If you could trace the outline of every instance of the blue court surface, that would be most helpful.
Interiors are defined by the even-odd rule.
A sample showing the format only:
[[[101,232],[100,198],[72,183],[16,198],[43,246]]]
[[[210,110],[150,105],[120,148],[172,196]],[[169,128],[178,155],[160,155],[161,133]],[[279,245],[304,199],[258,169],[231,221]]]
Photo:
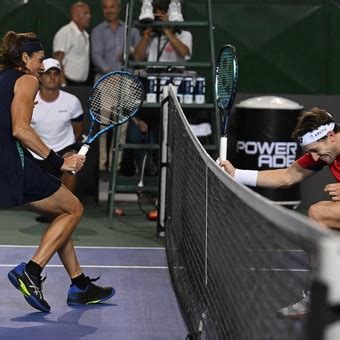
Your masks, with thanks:
[[[188,333],[174,292],[171,283],[164,248],[121,248],[99,247],[77,247],[77,252],[84,274],[93,278],[101,275],[101,279],[95,283],[103,286],[113,285],[116,290],[116,296],[102,304],[83,307],[71,307],[66,304],[66,297],[70,280],[57,255],[53,258],[43,272],[43,276],[48,275],[43,287],[44,296],[51,307],[51,313],[47,314],[37,311],[28,305],[20,292],[15,289],[7,279],[7,272],[20,262],[25,262],[29,260],[35,251],[35,247],[25,246],[0,246],[0,339],[57,339],[61,340],[76,339],[137,339],[184,339]]]

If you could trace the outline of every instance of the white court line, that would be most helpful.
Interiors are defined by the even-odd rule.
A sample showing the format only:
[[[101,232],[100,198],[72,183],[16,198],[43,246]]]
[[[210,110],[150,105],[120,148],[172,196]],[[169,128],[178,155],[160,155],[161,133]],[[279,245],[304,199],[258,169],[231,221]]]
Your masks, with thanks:
[[[242,270],[249,271],[265,271],[288,272],[310,272],[310,270],[308,269],[289,269],[271,268],[245,268]]]
[[[168,267],[166,266],[124,266],[106,265],[81,265],[82,268],[93,268],[112,269],[168,269]],[[13,267],[17,266],[17,264],[0,264],[0,267]],[[53,268],[64,268],[64,266],[62,265],[48,265],[44,268],[48,267]]]
[[[253,268],[244,268],[241,270],[246,271],[274,271],[281,272],[285,271],[290,272],[310,272],[310,270],[308,269],[289,269],[271,268],[257,268],[251,267]],[[184,267],[174,267],[174,269],[184,269]]]
[[[298,252],[307,253],[304,250],[300,249],[269,249],[271,248],[265,249],[254,249],[248,248],[250,249],[246,249],[247,251],[252,252]]]
[[[75,246],[75,248],[84,249],[119,249],[138,250],[165,250],[165,247],[116,247],[102,246],[104,247],[96,246]],[[36,248],[39,246],[35,245],[0,245],[0,248]]]

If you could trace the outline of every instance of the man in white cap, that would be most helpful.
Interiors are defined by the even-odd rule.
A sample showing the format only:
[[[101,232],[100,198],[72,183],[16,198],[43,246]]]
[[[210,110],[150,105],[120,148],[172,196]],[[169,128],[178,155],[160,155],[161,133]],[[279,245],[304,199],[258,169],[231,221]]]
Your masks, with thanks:
[[[306,153],[287,168],[261,171],[236,169],[229,161],[219,161],[222,168],[237,181],[245,185],[272,188],[290,187],[298,183],[320,171],[324,166],[328,166],[335,179],[335,183],[331,183],[325,186],[324,191],[329,194],[330,200],[326,201],[322,201],[312,205],[308,211],[308,216],[315,220],[323,226],[336,229],[340,229],[340,139],[339,126],[331,115],[323,109],[315,108],[310,111],[303,112],[299,119],[295,129],[291,135],[297,141]],[[303,299],[296,303],[281,309],[277,312],[278,316],[288,318],[301,318],[310,311],[310,301],[309,292],[305,290]]]
[[[65,158],[77,152],[79,148],[78,142],[81,139],[83,127],[83,109],[79,99],[75,96],[59,89],[61,77],[61,66],[59,61],[52,58],[43,60],[44,72],[40,77],[40,89],[37,94],[35,99],[36,103],[33,112],[31,123],[32,127],[45,143],[48,146]],[[76,184],[76,176],[71,175],[66,172],[60,172],[51,167],[49,169],[47,164],[36,154],[32,153],[37,162],[48,172],[57,177],[61,177],[63,183],[70,191],[74,192]],[[48,218],[40,216],[36,219],[41,222],[48,222]]]

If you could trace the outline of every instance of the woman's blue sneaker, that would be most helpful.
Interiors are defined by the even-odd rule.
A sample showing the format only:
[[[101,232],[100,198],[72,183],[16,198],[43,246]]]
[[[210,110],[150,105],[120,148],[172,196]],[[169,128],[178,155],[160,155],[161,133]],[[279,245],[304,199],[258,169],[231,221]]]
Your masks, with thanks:
[[[17,266],[8,273],[8,277],[10,281],[24,296],[27,302],[34,308],[44,312],[50,312],[50,307],[48,303],[44,300],[42,292],[42,283],[45,281],[46,277],[42,279],[41,276],[37,277],[30,275],[26,272],[26,263],[23,262]]]

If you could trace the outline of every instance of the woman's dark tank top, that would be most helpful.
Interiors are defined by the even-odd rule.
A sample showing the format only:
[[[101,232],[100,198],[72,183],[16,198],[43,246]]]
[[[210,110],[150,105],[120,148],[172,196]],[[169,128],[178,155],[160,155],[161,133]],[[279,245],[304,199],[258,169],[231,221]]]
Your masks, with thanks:
[[[11,105],[14,95],[14,86],[18,78],[25,74],[14,69],[6,69],[0,72],[0,207],[14,206],[22,204],[23,186],[23,156],[20,155],[16,139],[13,137],[12,130]]]

